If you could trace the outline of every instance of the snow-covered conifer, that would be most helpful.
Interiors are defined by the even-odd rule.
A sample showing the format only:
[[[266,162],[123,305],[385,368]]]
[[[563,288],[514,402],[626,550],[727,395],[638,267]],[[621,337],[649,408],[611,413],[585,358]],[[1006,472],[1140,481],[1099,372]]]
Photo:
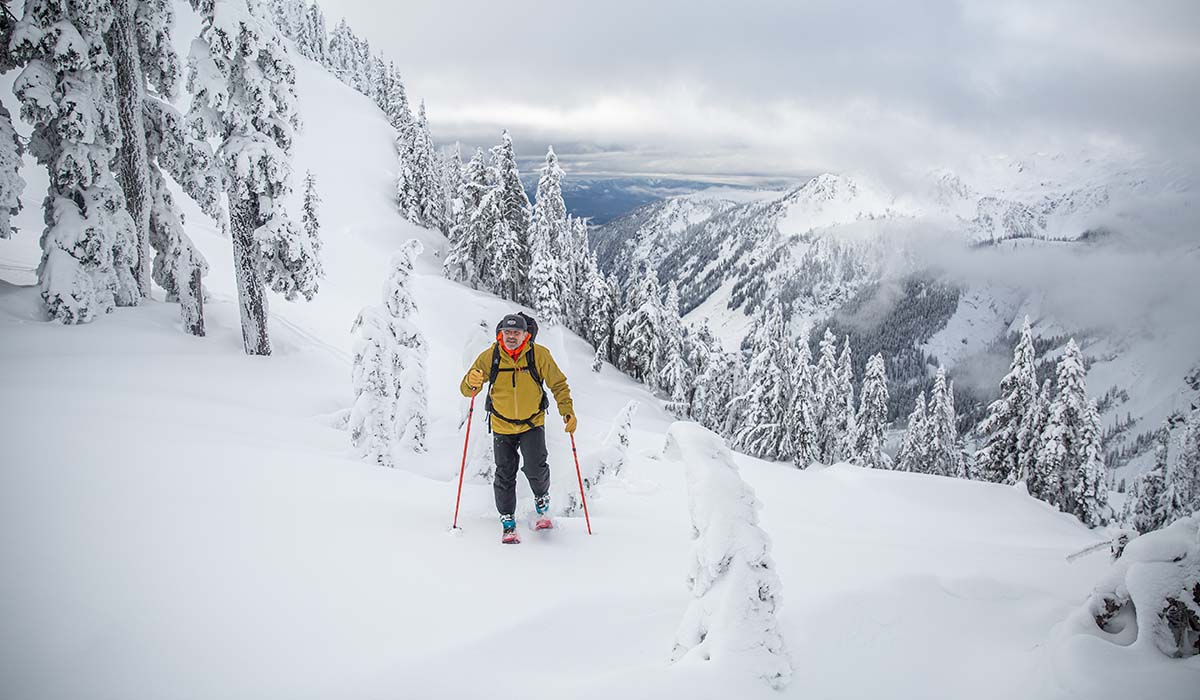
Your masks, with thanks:
[[[317,2],[312,2],[307,9],[299,40],[300,50],[303,55],[324,66],[329,67],[329,59],[327,47],[327,39],[328,35],[326,21],[323,11]]]
[[[257,3],[232,0],[216,4],[206,0],[190,0],[203,19],[200,39],[192,43],[188,86],[194,98],[187,119],[199,137],[217,137],[221,142],[217,155],[224,168],[228,198],[231,203],[232,234],[245,350],[249,354],[270,354],[264,285],[292,300],[300,295],[310,299],[317,291],[322,270],[312,242],[287,216],[282,204],[291,191],[290,153],[299,119],[295,106],[295,70],[278,34],[263,17]]]
[[[482,151],[477,150],[465,169],[465,180],[463,188],[462,221],[450,240],[449,251],[443,262],[443,272],[447,278],[477,289],[490,287],[484,283],[484,274],[490,267],[485,257],[493,225],[489,212],[481,211],[484,198],[489,196],[493,189]]]
[[[792,448],[787,428],[789,402],[787,373],[790,368],[789,342],[779,303],[776,299],[766,309],[764,315],[756,325],[756,331],[752,339],[747,392],[741,400],[745,408],[740,426],[734,438],[734,445],[738,450],[764,459],[781,460],[792,458]]]
[[[24,67],[12,85],[24,118],[33,128],[28,151],[49,170],[49,190],[44,202],[46,228],[41,238],[42,258],[38,273],[41,297],[51,318],[68,324],[87,322],[119,305],[136,305],[142,297],[133,271],[137,261],[137,234],[120,189],[110,171],[120,139],[115,71],[103,37],[114,19],[111,6],[50,0],[31,0],[25,3],[23,18],[15,25],[5,61],[11,58]]]
[[[506,129],[502,134],[501,143],[491,149],[492,161],[496,179],[495,183],[499,191],[501,211],[508,232],[515,237],[514,251],[520,256],[512,268],[518,275],[516,282],[517,295],[514,300],[534,307],[534,300],[529,294],[527,278],[528,271],[532,268],[532,252],[529,245],[531,222],[531,206],[520,180],[513,143]]]
[[[661,352],[658,328],[661,323],[662,306],[657,275],[650,271],[642,277],[638,292],[630,302],[636,302],[636,306],[631,306],[616,319],[614,326],[614,344],[620,368],[639,381],[649,384],[656,375],[661,363]]]
[[[4,105],[0,103],[0,239],[9,238],[16,230],[12,223],[12,217],[16,216],[22,208],[21,195],[26,184],[19,174],[24,147],[12,124],[10,113]],[[17,66],[12,53],[8,49],[9,43],[16,21],[8,12],[1,12],[0,17],[0,73],[5,73]]]
[[[413,238],[393,256],[389,276],[383,288],[383,305],[365,308],[359,315],[351,329],[356,335],[352,376],[356,396],[349,423],[352,443],[366,460],[393,467],[399,449],[424,453],[428,419],[427,344],[413,320],[417,309],[410,290],[415,258],[421,253],[421,244]]]
[[[797,467],[805,468],[818,459],[820,427],[816,419],[814,404],[815,395],[814,386],[814,369],[811,362],[811,352],[806,338],[802,338],[796,345],[796,350],[789,354],[792,358],[790,371],[792,376],[789,382],[791,386],[787,420],[787,428],[792,451],[791,458]]]
[[[1100,429],[1098,415],[1086,392],[1083,356],[1072,338],[1059,362],[1056,375],[1056,396],[1050,407],[1048,423],[1045,429],[1038,462],[1056,473],[1060,482],[1059,492],[1054,503],[1062,510],[1077,516],[1081,521],[1090,526],[1102,525],[1107,519],[1107,488],[1100,444]]]
[[[901,471],[924,473],[929,472],[928,465],[929,429],[927,417],[925,393],[921,392],[916,399],[914,407],[908,418],[908,423],[902,446],[896,461],[896,470]]]
[[[565,305],[569,300],[568,261],[564,259],[561,242],[567,235],[567,216],[561,190],[561,182],[564,172],[559,166],[552,146],[548,151],[538,184],[529,239],[532,266],[528,272],[528,278],[530,301],[537,312],[541,321],[547,324],[562,324],[565,320]]]
[[[689,414],[688,390],[693,374],[688,359],[685,355],[685,338],[683,325],[680,316],[678,291],[675,281],[671,280],[668,284],[668,288],[662,311],[659,342],[662,358],[656,379],[658,388],[669,395],[673,413],[680,418],[687,418]]]
[[[856,437],[854,449],[854,461],[859,465],[872,468],[886,467],[888,458],[883,449],[886,435],[887,419],[887,408],[889,396],[885,366],[882,354],[877,353],[869,359],[864,377],[856,420]]]
[[[788,684],[791,676],[791,666],[776,616],[781,587],[770,553],[770,539],[758,525],[757,512],[759,505],[752,489],[742,480],[732,454],[722,438],[694,423],[677,422],[669,429],[663,455],[667,459],[682,462],[687,482],[694,541],[692,560],[687,579],[693,596],[678,630],[671,658],[675,662],[690,660],[738,665],[778,689]]]
[[[1033,426],[1038,397],[1033,338],[1029,318],[1025,317],[1021,333],[1010,368],[1000,385],[1001,396],[989,406],[987,415],[978,428],[984,444],[977,455],[982,479],[998,483],[1028,482],[1037,456],[1039,437]]]
[[[927,418],[929,444],[927,454],[929,472],[938,475],[954,477],[960,474],[960,452],[961,448],[958,438],[956,425],[957,419],[953,398],[953,384],[947,381],[945,367],[939,367],[936,374],[934,389],[931,396]]]
[[[337,78],[348,85],[353,86],[357,65],[357,38],[346,20],[342,18],[334,28],[329,37],[327,46],[328,66]]]
[[[1143,534],[1158,529],[1167,523],[1166,512],[1166,497],[1167,486],[1166,482],[1168,459],[1168,432],[1164,429],[1160,433],[1156,441],[1155,459],[1152,468],[1138,476],[1130,492],[1128,525]]]
[[[845,461],[852,457],[856,431],[855,422],[855,402],[852,352],[849,343],[849,337],[845,337],[838,361],[835,389],[829,398],[833,403],[832,415],[827,415],[827,419],[832,419],[826,428],[833,430],[835,437],[833,441],[834,451],[828,458],[830,463]]]

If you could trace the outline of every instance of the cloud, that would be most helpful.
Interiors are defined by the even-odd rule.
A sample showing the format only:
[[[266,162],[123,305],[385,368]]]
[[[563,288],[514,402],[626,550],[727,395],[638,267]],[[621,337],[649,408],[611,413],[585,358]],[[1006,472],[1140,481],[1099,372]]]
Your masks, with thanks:
[[[427,98],[436,138],[471,145],[493,143],[501,128],[509,128],[522,151],[540,151],[548,144],[593,144],[586,159],[562,148],[566,165],[691,174],[748,173],[797,176],[818,171],[901,169],[917,162],[950,165],[965,153],[1095,149],[1106,145],[1194,161],[1198,154],[1194,120],[1200,103],[1200,4],[1187,0],[1146,3],[1098,1],[978,3],[943,1],[861,4],[829,0],[736,2],[697,0],[579,2],[462,0],[455,3],[379,3],[372,0],[332,0],[322,3],[333,24],[342,13],[372,44],[397,60],[413,96]]]

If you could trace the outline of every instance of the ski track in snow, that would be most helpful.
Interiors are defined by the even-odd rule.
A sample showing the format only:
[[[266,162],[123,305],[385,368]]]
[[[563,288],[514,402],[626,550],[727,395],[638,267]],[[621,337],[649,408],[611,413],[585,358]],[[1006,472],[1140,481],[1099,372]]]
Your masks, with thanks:
[[[388,126],[368,101],[301,59],[298,88],[306,127],[296,148],[296,174],[313,169],[322,196],[327,277],[316,300],[304,305],[271,298],[272,358],[243,356],[228,241],[183,196],[189,232],[211,264],[207,338],[183,335],[175,305],[155,301],[73,328],[43,323],[28,273],[37,263],[38,207],[25,207],[17,240],[0,243],[0,380],[5,429],[0,444],[0,620],[0,698],[375,698],[390,697],[767,698],[1196,698],[1200,663],[1147,656],[1062,626],[1106,568],[1103,554],[1066,564],[1064,556],[1100,539],[1072,519],[1007,487],[836,465],[803,471],[738,455],[743,477],[756,491],[782,585],[780,621],[796,673],[781,693],[716,662],[671,665],[666,661],[689,596],[685,580],[692,539],[682,470],[658,457],[670,418],[647,390],[608,367],[593,375],[590,346],[568,332],[548,328],[544,340],[570,379],[580,418],[579,449],[586,460],[627,400],[641,401],[623,476],[599,485],[588,500],[595,536],[588,537],[582,517],[558,517],[555,531],[535,533],[525,524],[532,506],[526,481],[517,480],[523,544],[501,547],[490,485],[466,482],[458,532],[450,532],[466,400],[456,392],[465,356],[476,351],[480,319],[492,322],[514,305],[449,283],[438,275],[441,235],[411,227],[394,213],[389,186],[394,169]],[[416,277],[420,325],[430,343],[430,451],[393,470],[362,463],[326,417],[350,406],[349,327],[360,307],[378,300],[388,254],[410,235],[427,246]],[[553,411],[547,425],[555,494],[576,488],[568,442]],[[29,164],[27,197],[40,198],[45,181]],[[195,35],[190,11],[179,3],[181,42]],[[489,440],[478,410],[471,441]]]

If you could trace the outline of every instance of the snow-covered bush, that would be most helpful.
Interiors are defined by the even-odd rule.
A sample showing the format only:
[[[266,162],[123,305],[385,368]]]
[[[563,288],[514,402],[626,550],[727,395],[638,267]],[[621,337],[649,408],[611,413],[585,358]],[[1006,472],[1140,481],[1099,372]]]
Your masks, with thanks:
[[[717,661],[741,666],[778,689],[789,683],[792,667],[776,617],[781,586],[770,555],[770,539],[757,523],[758,503],[751,488],[741,478],[726,441],[698,424],[677,422],[670,427],[663,453],[664,459],[683,462],[688,488],[690,512],[695,542],[688,580],[693,596],[676,635],[671,661]]]
[[[633,417],[639,405],[638,400],[630,400],[615,417],[608,433],[597,452],[581,458],[580,467],[585,492],[590,495],[592,488],[608,478],[618,476],[625,462],[628,451]],[[576,479],[573,483],[573,488],[565,489],[561,499],[554,499],[564,503],[559,512],[564,515],[571,515],[583,511]]]
[[[1175,658],[1200,655],[1200,512],[1131,541],[1093,592],[1086,606],[1086,613],[1094,623],[1120,643],[1139,645],[1153,644],[1162,653]]]

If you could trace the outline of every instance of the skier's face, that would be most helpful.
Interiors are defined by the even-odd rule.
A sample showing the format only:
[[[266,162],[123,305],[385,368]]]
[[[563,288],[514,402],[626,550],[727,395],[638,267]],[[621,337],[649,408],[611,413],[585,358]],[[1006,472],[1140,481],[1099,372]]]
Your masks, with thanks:
[[[514,350],[519,347],[528,335],[528,332],[517,329],[506,329],[502,331],[502,337],[505,347],[510,350]]]

